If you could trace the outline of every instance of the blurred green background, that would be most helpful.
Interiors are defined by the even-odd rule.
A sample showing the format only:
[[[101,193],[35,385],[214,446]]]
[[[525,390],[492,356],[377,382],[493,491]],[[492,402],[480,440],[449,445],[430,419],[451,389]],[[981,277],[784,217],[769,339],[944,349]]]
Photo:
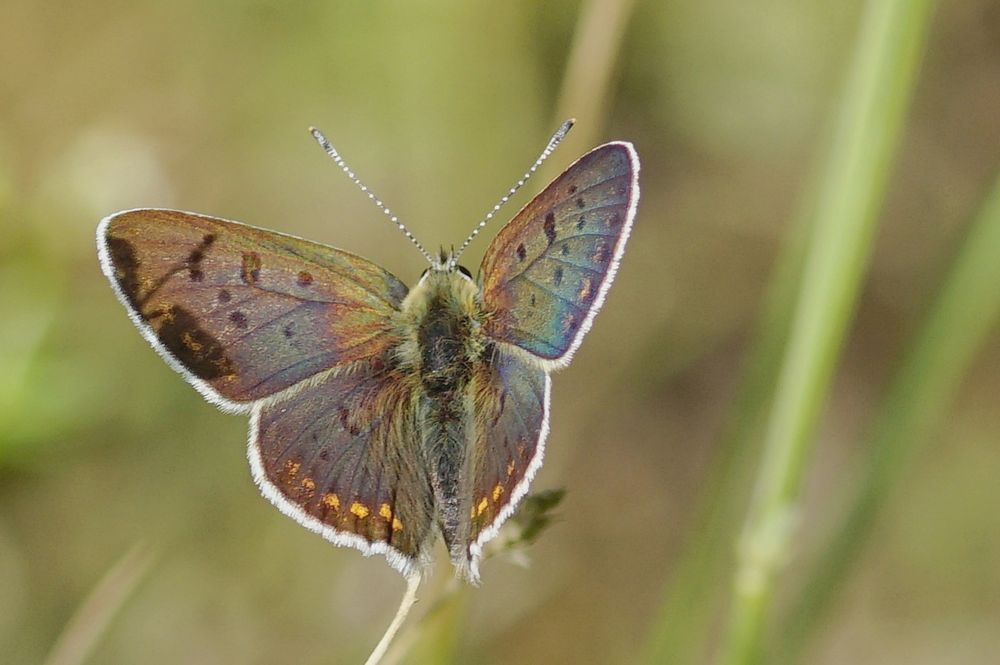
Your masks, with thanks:
[[[689,608],[702,624],[681,633],[677,662],[706,663],[724,639],[734,553],[760,446],[734,406],[740,398],[773,265],[807,201],[810,177],[823,156],[862,16],[858,0],[434,3],[225,1],[48,3],[8,0],[0,31],[0,662],[58,663],[360,663],[380,636],[404,586],[383,560],[332,546],[284,517],[256,493],[246,464],[244,419],[218,413],[164,364],[135,331],[98,268],[93,233],[103,215],[133,207],[175,207],[233,219],[333,244],[374,260],[410,284],[424,268],[421,257],[334,167],[305,131],[312,124],[323,129],[357,172],[428,246],[457,243],[531,162],[562,118],[575,115],[578,126],[548,164],[547,178],[594,144],[616,138],[634,141],[642,160],[640,212],[616,284],[573,364],[555,377],[551,438],[535,488],[567,488],[558,519],[530,550],[526,568],[502,556],[484,564],[482,588],[442,597],[433,621],[412,621],[410,663],[631,663],[684,618],[656,619],[691,567],[691,543],[714,532],[713,563]],[[930,26],[915,94],[895,158],[868,271],[806,470],[797,534],[779,585],[770,641],[781,645],[783,609],[796,607],[811,565],[869,461],[868,430],[896,371],[994,178],[1000,155],[1000,8],[994,0],[941,1]],[[994,326],[940,422],[915,433],[924,443],[878,500],[873,531],[799,655],[808,663],[986,663],[1000,654],[1000,408],[1000,337]],[[426,585],[418,611],[434,604],[451,574],[445,564]],[[735,518],[706,521],[704,505],[728,504]],[[490,230],[469,249],[463,264],[479,265]],[[538,177],[506,212],[508,216],[545,182]],[[978,285],[987,295],[1000,289],[992,280]]]

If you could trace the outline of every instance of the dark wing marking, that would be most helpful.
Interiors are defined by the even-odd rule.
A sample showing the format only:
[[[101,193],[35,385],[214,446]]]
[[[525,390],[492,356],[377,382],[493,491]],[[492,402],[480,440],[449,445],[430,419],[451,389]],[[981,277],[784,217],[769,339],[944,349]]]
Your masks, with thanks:
[[[554,366],[566,365],[591,324],[612,281],[632,224],[638,199],[638,158],[630,143],[617,142],[604,145],[583,156],[522,209],[499,233],[485,253],[480,273],[484,304],[489,314],[484,331],[493,338],[518,346]]]
[[[249,403],[275,394],[332,367],[383,353],[393,342],[386,330],[408,290],[398,279],[371,262],[334,248],[233,222],[188,213],[166,210],[136,210],[119,213],[103,220],[97,232],[102,267],[137,326],[160,354],[211,401],[232,410],[247,410]]]

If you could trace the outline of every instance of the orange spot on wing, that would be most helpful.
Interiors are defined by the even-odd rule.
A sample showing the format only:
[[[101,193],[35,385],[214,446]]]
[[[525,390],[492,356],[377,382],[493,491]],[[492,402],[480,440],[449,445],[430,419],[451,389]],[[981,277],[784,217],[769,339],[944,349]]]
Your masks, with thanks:
[[[285,464],[285,470],[288,476],[294,478],[297,474],[300,468],[300,463],[293,460],[287,460]]]
[[[360,518],[364,518],[368,516],[369,512],[369,508],[358,502],[353,502],[350,507],[350,512]]]
[[[392,531],[401,531],[403,528],[402,522],[397,518],[394,517],[392,520]]]
[[[508,477],[512,476],[514,472],[515,468],[514,461],[509,461],[507,467],[506,471]]]
[[[386,519],[390,519],[392,516],[391,506],[387,503],[381,503],[379,510],[379,515]]]
[[[488,505],[488,501],[486,497],[483,497],[480,501],[476,507],[476,516],[480,515],[487,509]]]
[[[582,300],[589,298],[592,292],[592,282],[590,278],[583,278],[582,282],[581,287],[578,293],[578,298]]]
[[[498,483],[492,490],[492,497],[494,502],[497,502],[504,491],[504,487]]]
[[[260,256],[254,252],[242,253],[241,279],[245,283],[252,286],[258,281],[260,273],[261,263]]]
[[[322,500],[325,505],[334,510],[339,510],[340,506],[340,501],[338,496],[334,493],[328,493],[324,495],[323,500]]]
[[[191,333],[187,331],[182,333],[181,338],[184,346],[191,350],[196,352],[202,350],[203,346],[202,344],[196,341]]]

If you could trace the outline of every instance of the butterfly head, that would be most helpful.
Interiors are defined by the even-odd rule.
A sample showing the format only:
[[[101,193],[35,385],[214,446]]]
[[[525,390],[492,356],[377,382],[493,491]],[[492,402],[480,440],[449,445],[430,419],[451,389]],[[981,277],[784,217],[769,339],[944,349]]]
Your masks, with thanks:
[[[435,273],[441,275],[452,275],[461,280],[475,283],[473,277],[470,271],[465,267],[457,263],[454,247],[448,250],[441,246],[439,251],[437,260],[433,262],[429,268],[425,269],[421,276],[421,281],[424,281],[427,276]]]
[[[452,301],[461,309],[471,311],[479,289],[470,271],[465,267],[457,264],[453,258],[453,252],[442,249],[439,254],[439,259],[423,271],[417,283],[411,290],[404,305],[405,310],[408,304]],[[426,305],[420,305],[421,309]]]
[[[438,259],[424,270],[419,281],[420,285],[441,284],[463,284],[474,285],[475,281],[470,271],[464,266],[458,264],[454,259],[454,250],[447,250],[441,248]]]

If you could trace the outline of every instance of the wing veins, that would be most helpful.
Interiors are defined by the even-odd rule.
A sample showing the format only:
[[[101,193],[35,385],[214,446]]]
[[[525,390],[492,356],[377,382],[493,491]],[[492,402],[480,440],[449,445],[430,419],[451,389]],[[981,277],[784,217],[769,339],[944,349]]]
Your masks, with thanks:
[[[549,293],[556,298],[568,304],[574,309],[583,311],[583,307],[574,301],[570,300],[559,294],[547,288],[542,284],[533,280],[523,273],[513,279],[521,279],[545,292]]]
[[[557,256],[545,256],[544,258],[555,261],[564,265],[570,266],[580,270],[597,274],[603,275],[606,271],[585,266],[568,261],[565,260]]]
[[[291,247],[278,245],[272,241],[267,242],[278,250],[272,249],[274,253],[287,253],[308,263],[313,266],[359,286],[361,290],[373,296],[378,300],[387,304],[394,310],[398,309],[397,304],[381,295],[378,291],[370,288],[348,271],[342,270],[339,266],[320,262],[303,254]],[[188,267],[189,262],[185,259],[180,266],[169,270],[151,289],[140,302],[144,304],[168,279]],[[184,248],[184,244],[176,241],[151,239],[146,241],[150,244],[154,244]],[[258,286],[252,286],[261,290],[278,295],[283,295],[302,300],[307,300],[297,296],[269,290]],[[318,247],[345,254],[347,253],[341,250],[318,243]],[[209,256],[213,253],[207,250],[204,256]],[[216,286],[227,286],[230,284],[222,284]],[[358,257],[361,261],[367,261]],[[353,304],[348,302],[343,304]]]
[[[329,353],[329,351],[325,351],[307,357],[287,366],[273,372],[254,385],[247,388],[246,390],[251,391],[259,387],[282,372],[287,371]],[[368,342],[373,338],[384,333],[377,333],[356,344],[344,347],[338,351],[343,352],[356,348]],[[326,371],[330,368],[326,368],[313,373],[288,387],[290,388],[298,385],[303,381],[307,381],[320,372]],[[330,367],[334,367],[339,363],[335,363]]]
[[[565,353],[564,351],[560,352],[560,349],[547,340],[529,331],[516,327],[511,326],[509,329],[515,331],[520,332],[527,336],[532,338],[539,342],[545,346],[550,348],[557,354],[552,357],[552,359],[561,357]],[[518,346],[501,338],[493,338],[504,344],[509,344],[516,347]],[[538,356],[534,352],[521,349],[534,356]],[[539,356],[541,357],[546,360],[550,359],[543,356]]]
[[[618,233],[605,234],[588,232],[575,234],[561,238],[555,242],[529,261],[521,270],[515,273],[507,280],[501,284],[508,284],[515,279],[522,276],[526,272],[536,265],[539,260],[546,258],[550,251],[551,247],[564,244],[567,240],[584,237],[590,237],[613,238],[621,235]]]

